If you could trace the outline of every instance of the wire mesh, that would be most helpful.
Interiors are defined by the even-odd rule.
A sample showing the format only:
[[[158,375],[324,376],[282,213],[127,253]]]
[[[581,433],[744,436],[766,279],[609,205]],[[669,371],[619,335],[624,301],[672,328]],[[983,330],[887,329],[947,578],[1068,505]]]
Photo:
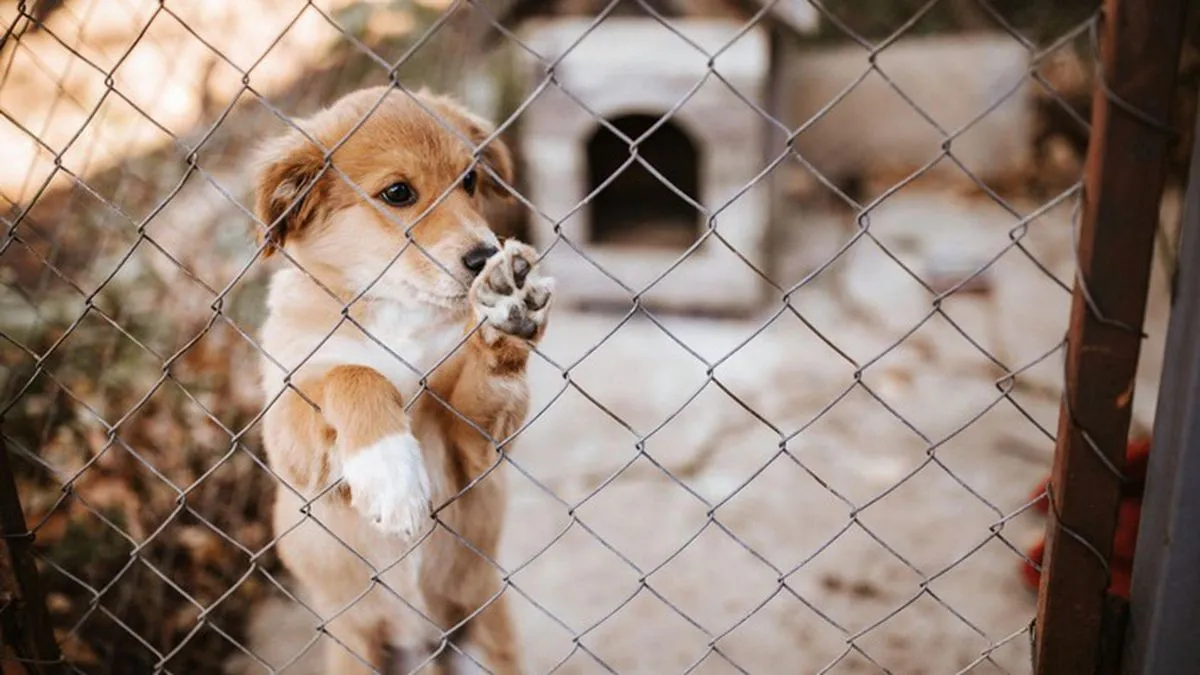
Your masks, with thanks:
[[[267,275],[278,266],[313,277],[286,249],[268,263],[269,231],[250,206],[248,151],[260,138],[300,129],[293,116],[374,82],[413,102],[417,80],[452,89],[502,50],[534,75],[503,92],[495,133],[480,142],[458,136],[478,155],[494,142],[554,133],[525,122],[538,101],[553,95],[582,110],[625,151],[609,175],[595,177],[567,213],[550,213],[518,171],[512,208],[491,215],[502,234],[541,235],[542,264],[593,269],[620,307],[603,313],[561,306],[529,365],[532,411],[510,438],[490,438],[495,460],[466,490],[503,472],[513,492],[500,556],[487,558],[518,621],[525,664],[533,672],[777,672],[781,662],[797,672],[1027,672],[1034,606],[1017,574],[1036,523],[1030,490],[1050,460],[1060,399],[1062,339],[1074,270],[1072,228],[1081,195],[1077,145],[1086,142],[1095,5],[1066,6],[1040,22],[985,1],[904,3],[904,15],[851,3],[737,3],[728,40],[714,47],[694,38],[672,4],[610,1],[587,8],[574,39],[558,55],[541,53],[522,30],[521,11],[491,2],[362,3],[339,0],[199,5],[121,0],[115,2],[5,3],[0,108],[5,138],[24,150],[4,170],[3,420],[64,660],[76,672],[294,672],[339,640],[327,627],[363,597],[333,612],[314,606],[279,562],[270,517],[274,491],[296,491],[267,462],[258,442],[264,414],[284,392],[263,399],[254,369],[260,357],[275,362],[285,383],[296,373],[264,350],[258,335]],[[604,26],[631,16],[677,39],[671,52],[704,72],[633,132],[573,89],[568,56]],[[635,170],[698,216],[696,234],[638,282],[612,270],[572,219],[594,208]],[[698,155],[714,166],[728,153],[758,152],[756,169],[727,195],[699,197],[648,149],[705,86],[721,87],[767,130],[765,148],[701,147]],[[845,81],[797,109],[764,92],[742,92],[722,69],[722,54],[761,31],[788,31],[782,15],[808,9],[839,50]],[[738,319],[687,316],[655,301],[658,289],[703,250],[754,276],[765,300]],[[884,149],[822,148],[868,89],[917,121],[915,165],[861,175],[838,163],[843,151],[892,168]],[[962,51],[958,83],[985,83],[986,95],[962,91],[964,113],[951,117],[911,79],[913,65],[897,54],[947,25],[989,28],[994,50]],[[737,204],[766,189],[778,235],[764,250],[796,252],[782,261],[740,247]],[[987,126],[1015,108],[1048,119],[1027,166],[1000,156],[1027,151]],[[885,138],[902,128],[869,107],[848,128]],[[408,404],[438,396],[427,384],[450,355],[426,370],[392,354],[422,384]],[[419,601],[390,588],[374,565],[371,582],[429,621]],[[444,627],[438,647],[490,671]],[[1020,67],[997,76],[985,56],[1016,53]],[[344,304],[340,323],[369,332],[351,313],[366,289]],[[337,146],[324,148],[322,172],[350,180],[330,158]],[[654,54],[646,54],[645,86],[653,86]],[[440,517],[436,528],[472,545]],[[526,166],[554,159],[525,154]]]

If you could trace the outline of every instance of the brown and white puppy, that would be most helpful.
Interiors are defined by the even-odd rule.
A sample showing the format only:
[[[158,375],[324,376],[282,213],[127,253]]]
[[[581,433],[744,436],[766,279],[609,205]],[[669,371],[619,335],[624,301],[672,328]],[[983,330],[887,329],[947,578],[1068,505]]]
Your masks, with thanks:
[[[268,251],[281,247],[288,259],[271,280],[263,339],[262,371],[268,408],[262,423],[269,465],[286,484],[279,486],[274,516],[279,555],[311,597],[327,634],[327,672],[332,675],[385,670],[390,652],[434,649],[427,673],[464,660],[457,647],[493,674],[518,673],[518,656],[495,559],[506,499],[497,447],[517,431],[528,411],[525,367],[531,347],[544,333],[553,282],[538,275],[534,250],[516,241],[499,242],[482,216],[483,200],[508,194],[474,158],[473,149],[491,135],[491,128],[447,98],[376,87],[350,94],[268,145],[256,184],[256,215],[270,227]],[[506,146],[492,139],[477,157],[507,183],[513,165]]]

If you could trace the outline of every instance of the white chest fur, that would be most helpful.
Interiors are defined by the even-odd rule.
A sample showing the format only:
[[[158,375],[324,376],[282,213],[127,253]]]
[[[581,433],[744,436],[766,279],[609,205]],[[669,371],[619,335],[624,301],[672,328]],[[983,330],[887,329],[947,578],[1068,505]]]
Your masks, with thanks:
[[[391,380],[406,398],[415,392],[421,379],[457,348],[463,334],[461,322],[443,310],[421,306],[408,306],[392,302],[377,302],[369,318],[359,326],[348,326],[330,339],[314,357],[314,362],[328,365],[349,364],[368,366],[382,373]]]
[[[412,393],[404,389],[416,386],[418,380],[452,353],[463,339],[462,322],[444,310],[422,306],[410,307],[388,302],[379,304],[372,316],[364,325],[364,340],[379,353],[372,354],[372,361],[384,360],[379,369],[407,395]],[[397,366],[405,371],[403,376]]]
[[[330,335],[332,325],[304,326],[299,332],[297,324],[276,323],[269,319],[266,331],[270,337],[272,361],[263,364],[268,397],[283,386],[283,375],[300,367],[311,372],[340,365],[359,365],[369,367],[388,377],[406,399],[415,393],[421,379],[456,349],[463,340],[463,319],[452,311],[417,301],[371,300],[371,307],[360,322],[330,318],[339,327]],[[312,297],[288,292],[292,285],[282,282],[291,280],[284,277],[273,284],[270,302],[273,311],[286,315],[292,310],[313,302]]]

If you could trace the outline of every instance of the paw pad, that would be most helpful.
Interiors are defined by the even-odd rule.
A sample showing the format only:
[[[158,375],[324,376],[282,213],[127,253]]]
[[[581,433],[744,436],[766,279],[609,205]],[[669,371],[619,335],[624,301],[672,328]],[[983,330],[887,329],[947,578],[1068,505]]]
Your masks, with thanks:
[[[499,254],[492,257],[472,286],[472,300],[477,318],[484,322],[485,338],[491,342],[505,334],[527,340],[536,338],[544,325],[553,289],[553,280],[540,275],[535,268],[536,252],[528,246],[514,240],[508,240]]]

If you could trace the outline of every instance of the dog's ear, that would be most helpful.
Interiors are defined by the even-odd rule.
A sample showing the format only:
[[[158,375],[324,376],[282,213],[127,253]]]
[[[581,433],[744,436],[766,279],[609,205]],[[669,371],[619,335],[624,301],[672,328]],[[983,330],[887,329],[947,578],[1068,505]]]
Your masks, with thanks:
[[[293,131],[263,148],[255,183],[255,214],[266,229],[259,232],[260,242],[265,241],[270,244],[264,249],[264,256],[268,256],[277,248],[282,248],[289,237],[294,237],[317,218],[323,201],[322,197],[327,179],[323,151],[301,133]]]
[[[506,201],[512,200],[513,196],[508,186],[513,185],[513,160],[511,152],[506,143],[497,136],[490,141],[481,150],[480,158],[504,183],[498,182],[491,174],[487,175],[484,187],[492,195]],[[477,129],[477,144],[483,143],[493,132],[487,126]]]
[[[480,162],[489,168],[480,170],[480,178],[484,179],[482,184],[483,188],[488,194],[506,201],[512,200],[512,194],[508,187],[513,184],[514,164],[512,154],[506,143],[498,136],[491,138],[496,128],[484,119],[472,113],[456,101],[446,96],[434,95],[425,88],[416,93],[429,106],[430,110],[440,116],[443,121],[453,125],[463,133],[479,151]]]

